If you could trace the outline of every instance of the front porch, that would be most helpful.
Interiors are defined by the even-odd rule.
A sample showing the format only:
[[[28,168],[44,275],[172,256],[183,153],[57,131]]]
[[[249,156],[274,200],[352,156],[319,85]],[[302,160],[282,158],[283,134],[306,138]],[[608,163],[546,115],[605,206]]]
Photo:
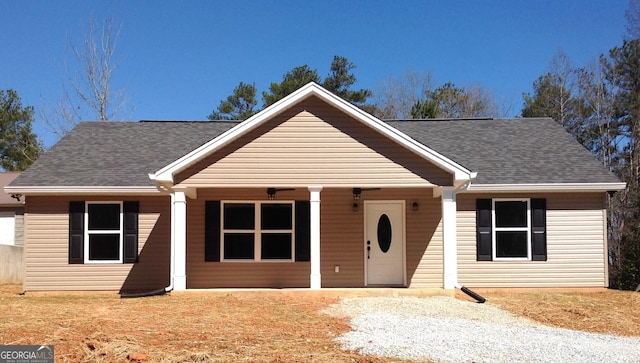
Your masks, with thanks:
[[[402,253],[404,276],[402,283],[390,285],[417,288],[453,288],[455,283],[455,199],[447,198],[447,189],[439,188],[363,188],[362,194],[355,199],[353,188],[325,188],[319,187],[283,188],[270,200],[266,188],[205,188],[194,190],[172,191],[172,278],[174,290],[221,288],[359,288],[386,285],[374,285],[368,281],[365,218],[365,205],[370,202],[391,201],[402,202],[403,208],[404,231]],[[208,261],[205,257],[205,233],[207,226],[205,207],[207,201],[254,203],[292,203],[296,201],[307,201],[310,206],[310,259],[303,261],[295,260],[293,250],[291,260],[243,260],[225,259],[222,250],[218,261]],[[449,249],[444,241],[447,237],[453,241]],[[224,237],[220,249],[224,248]],[[293,234],[298,233],[293,226]]]

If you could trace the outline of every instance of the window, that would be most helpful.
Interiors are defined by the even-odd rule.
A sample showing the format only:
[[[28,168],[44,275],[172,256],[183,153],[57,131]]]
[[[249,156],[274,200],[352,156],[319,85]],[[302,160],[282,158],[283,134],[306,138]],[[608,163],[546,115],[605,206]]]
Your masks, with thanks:
[[[523,200],[493,200],[493,219],[494,223],[493,228],[494,234],[493,239],[494,243],[493,248],[495,259],[506,258],[520,258],[529,259],[531,250],[529,240],[530,231],[529,220],[529,199]]]
[[[85,216],[86,233],[85,238],[85,263],[94,262],[122,262],[122,222],[121,203],[87,202],[87,212]]]
[[[78,201],[70,202],[69,225],[69,263],[75,264],[90,263],[130,263],[137,262],[138,256],[138,218],[139,202],[92,202]]]
[[[292,204],[261,204],[261,259],[291,259],[293,250],[292,238],[293,234],[293,212]]]
[[[476,204],[477,261],[505,260],[523,260],[546,261],[547,257],[546,238],[546,199],[512,198],[514,199],[477,199]]]
[[[294,202],[225,202],[222,206],[222,233],[221,254],[224,261],[294,261]]]

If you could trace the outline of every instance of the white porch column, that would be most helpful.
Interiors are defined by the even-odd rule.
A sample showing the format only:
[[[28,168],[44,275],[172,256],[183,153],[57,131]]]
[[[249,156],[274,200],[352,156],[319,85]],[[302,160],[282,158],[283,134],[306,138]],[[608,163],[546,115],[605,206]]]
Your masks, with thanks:
[[[186,199],[185,192],[176,190],[172,195],[172,229],[174,244],[174,252],[172,256],[174,269],[172,279],[173,277],[173,289],[176,291],[181,291],[186,290]]]
[[[457,283],[457,247],[456,196],[456,190],[452,187],[443,187],[442,194],[442,220],[444,272],[444,278],[443,285],[444,289],[453,289]]]
[[[310,263],[311,267],[310,278],[310,289],[321,289],[320,256],[320,193],[323,188],[319,186],[315,186],[307,188],[310,192]]]

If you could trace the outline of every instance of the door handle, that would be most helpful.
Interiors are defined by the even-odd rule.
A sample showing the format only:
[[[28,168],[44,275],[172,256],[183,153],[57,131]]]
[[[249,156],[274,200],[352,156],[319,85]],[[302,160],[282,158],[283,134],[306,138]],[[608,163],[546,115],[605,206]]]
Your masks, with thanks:
[[[367,241],[367,259],[370,259],[370,255],[371,245],[370,247],[371,242],[369,241]]]

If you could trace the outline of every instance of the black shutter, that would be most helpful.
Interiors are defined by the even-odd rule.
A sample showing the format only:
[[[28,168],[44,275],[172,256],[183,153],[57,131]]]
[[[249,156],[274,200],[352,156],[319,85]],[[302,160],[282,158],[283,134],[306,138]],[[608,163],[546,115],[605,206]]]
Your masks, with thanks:
[[[69,264],[82,264],[84,261],[84,223],[85,201],[72,201],[69,205]]]
[[[532,261],[547,261],[546,234],[546,199],[531,199],[531,231],[532,253]]]
[[[295,261],[310,261],[310,201],[295,201]]]
[[[477,261],[492,261],[492,199],[476,199],[476,218],[477,240]]]
[[[220,201],[205,201],[205,261],[210,261],[219,262],[220,260]]]
[[[123,204],[123,234],[124,238],[123,249],[123,263],[134,263],[138,261],[138,226],[139,202],[135,201],[125,201]]]

